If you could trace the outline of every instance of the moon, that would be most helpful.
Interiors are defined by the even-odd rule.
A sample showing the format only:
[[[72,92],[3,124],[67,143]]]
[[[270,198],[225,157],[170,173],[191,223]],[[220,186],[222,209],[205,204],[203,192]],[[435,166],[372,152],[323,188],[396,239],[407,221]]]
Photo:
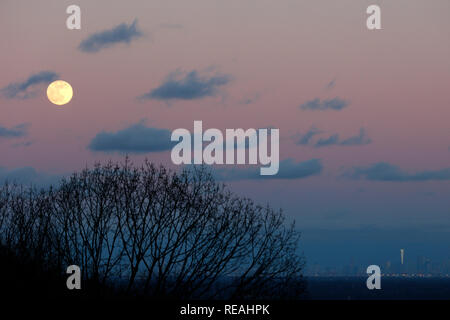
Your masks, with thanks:
[[[68,82],[61,80],[56,80],[49,85],[47,89],[47,96],[50,102],[56,105],[64,105],[70,102],[73,96],[73,90],[71,86]]]

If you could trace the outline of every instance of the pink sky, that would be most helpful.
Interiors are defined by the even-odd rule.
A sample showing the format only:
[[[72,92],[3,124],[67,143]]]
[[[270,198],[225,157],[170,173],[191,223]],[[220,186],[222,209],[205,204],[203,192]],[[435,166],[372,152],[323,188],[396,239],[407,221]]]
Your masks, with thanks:
[[[355,1],[351,0],[265,1],[164,1],[76,1],[82,10],[82,30],[67,30],[65,8],[74,1],[40,1],[4,0],[0,5],[0,30],[2,45],[0,88],[27,78],[32,74],[44,70],[54,71],[74,87],[74,100],[62,108],[51,105],[45,96],[44,85],[35,99],[11,100],[0,98],[1,114],[0,126],[11,127],[21,123],[30,123],[29,136],[17,139],[0,139],[0,167],[13,168],[31,166],[40,171],[62,174],[103,159],[121,159],[122,155],[95,153],[86,148],[99,131],[118,131],[144,119],[149,127],[173,129],[182,127],[193,130],[193,120],[202,120],[205,128],[255,128],[271,126],[281,129],[280,157],[304,161],[313,158],[321,158],[325,169],[320,176],[290,181],[244,181],[231,183],[236,190],[263,201],[271,198],[275,206],[286,207],[291,216],[298,216],[296,208],[301,200],[305,205],[304,220],[313,225],[323,223],[321,214],[339,207],[356,215],[342,224],[372,223],[386,225],[400,222],[414,209],[417,217],[411,223],[441,223],[448,213],[450,181],[408,182],[402,183],[359,181],[348,181],[338,177],[342,169],[385,161],[411,172],[450,168],[450,15],[450,1],[444,0]],[[174,101],[169,104],[155,100],[138,101],[137,97],[160,85],[168,74],[177,70],[228,74],[234,79],[215,96],[191,101]],[[144,36],[126,45],[120,44],[93,54],[85,53],[77,49],[80,42],[93,33],[111,28],[121,23],[131,23],[135,18]],[[364,127],[373,142],[366,146],[317,148],[294,145],[293,135],[306,133],[313,125],[324,131],[323,138],[338,132],[342,139],[356,135]],[[298,106],[314,98],[327,99],[336,97],[350,101],[350,105],[342,111],[303,111]],[[382,31],[368,31],[365,26],[365,8],[376,2],[382,7]],[[156,162],[170,163],[170,151],[133,156],[137,163],[145,156]],[[386,211],[378,217],[367,215],[363,218],[357,214],[368,207],[374,212]],[[13,147],[17,142],[34,142],[29,147]],[[333,79],[336,85],[330,89],[324,88]],[[255,99],[252,104],[242,104],[244,99]],[[428,192],[436,193],[433,197],[420,196]]]

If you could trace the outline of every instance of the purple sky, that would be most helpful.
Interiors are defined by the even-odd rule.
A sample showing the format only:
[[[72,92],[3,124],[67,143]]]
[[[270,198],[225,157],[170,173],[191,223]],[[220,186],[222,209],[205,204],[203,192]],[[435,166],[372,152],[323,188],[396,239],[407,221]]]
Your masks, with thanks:
[[[3,0],[0,5],[0,31],[2,46],[0,81],[0,178],[19,176],[29,177],[22,168],[33,167],[38,178],[45,181],[101,160],[123,159],[123,153],[89,149],[94,138],[101,132],[132,135],[153,134],[152,128],[167,129],[186,128],[193,131],[193,120],[202,120],[204,128],[250,128],[275,127],[280,129],[280,159],[292,159],[298,163],[318,158],[323,167],[321,173],[297,179],[243,180],[227,182],[234,191],[281,208],[304,229],[352,230],[368,226],[376,228],[405,228],[425,230],[439,226],[448,234],[450,230],[450,0],[353,1],[345,0],[173,1],[160,0],[112,1],[39,1]],[[48,81],[29,78],[46,70],[71,84],[74,90],[74,98],[68,105],[60,107],[51,104],[44,95]],[[89,52],[79,45],[94,34],[114,29],[122,24],[126,31],[111,43],[106,33],[94,39],[104,46],[95,52]],[[365,25],[367,6],[375,3],[382,7],[382,31],[368,31]],[[82,30],[68,30],[65,25],[66,6],[78,4],[82,11]],[[137,164],[146,157],[153,161],[170,165],[170,150],[129,154]],[[340,110],[310,110],[301,106],[329,106],[334,104]],[[307,142],[299,144],[308,132],[315,132]]]

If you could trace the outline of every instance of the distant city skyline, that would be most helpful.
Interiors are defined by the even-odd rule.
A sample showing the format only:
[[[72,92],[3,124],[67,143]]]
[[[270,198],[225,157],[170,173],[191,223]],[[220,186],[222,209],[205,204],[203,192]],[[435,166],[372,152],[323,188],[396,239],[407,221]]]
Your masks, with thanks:
[[[383,276],[397,276],[420,277],[434,276],[435,277],[450,277],[450,256],[441,260],[435,261],[425,256],[418,256],[414,259],[401,261],[393,262],[388,260],[383,264],[379,266]],[[349,264],[340,266],[324,266],[317,264],[309,265],[306,269],[306,276],[366,276],[367,265],[359,264],[352,261]]]

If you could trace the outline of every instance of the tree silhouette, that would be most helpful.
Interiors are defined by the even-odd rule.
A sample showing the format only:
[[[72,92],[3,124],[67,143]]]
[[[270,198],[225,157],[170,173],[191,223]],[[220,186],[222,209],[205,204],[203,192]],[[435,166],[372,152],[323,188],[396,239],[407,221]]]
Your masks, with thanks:
[[[171,299],[211,299],[234,298],[238,299],[297,298],[304,292],[303,270],[304,260],[298,253],[299,234],[293,224],[287,226],[283,213],[266,206],[259,206],[249,199],[237,196],[215,181],[206,167],[196,167],[178,172],[155,166],[147,161],[139,167],[133,166],[127,158],[123,163],[98,164],[61,180],[58,186],[44,190],[5,183],[0,190],[0,241],[3,252],[2,259],[12,256],[23,265],[38,266],[43,273],[57,274],[59,294],[65,285],[64,274],[66,267],[73,264],[80,266],[83,280],[83,292],[88,295],[99,296],[116,295]]]

